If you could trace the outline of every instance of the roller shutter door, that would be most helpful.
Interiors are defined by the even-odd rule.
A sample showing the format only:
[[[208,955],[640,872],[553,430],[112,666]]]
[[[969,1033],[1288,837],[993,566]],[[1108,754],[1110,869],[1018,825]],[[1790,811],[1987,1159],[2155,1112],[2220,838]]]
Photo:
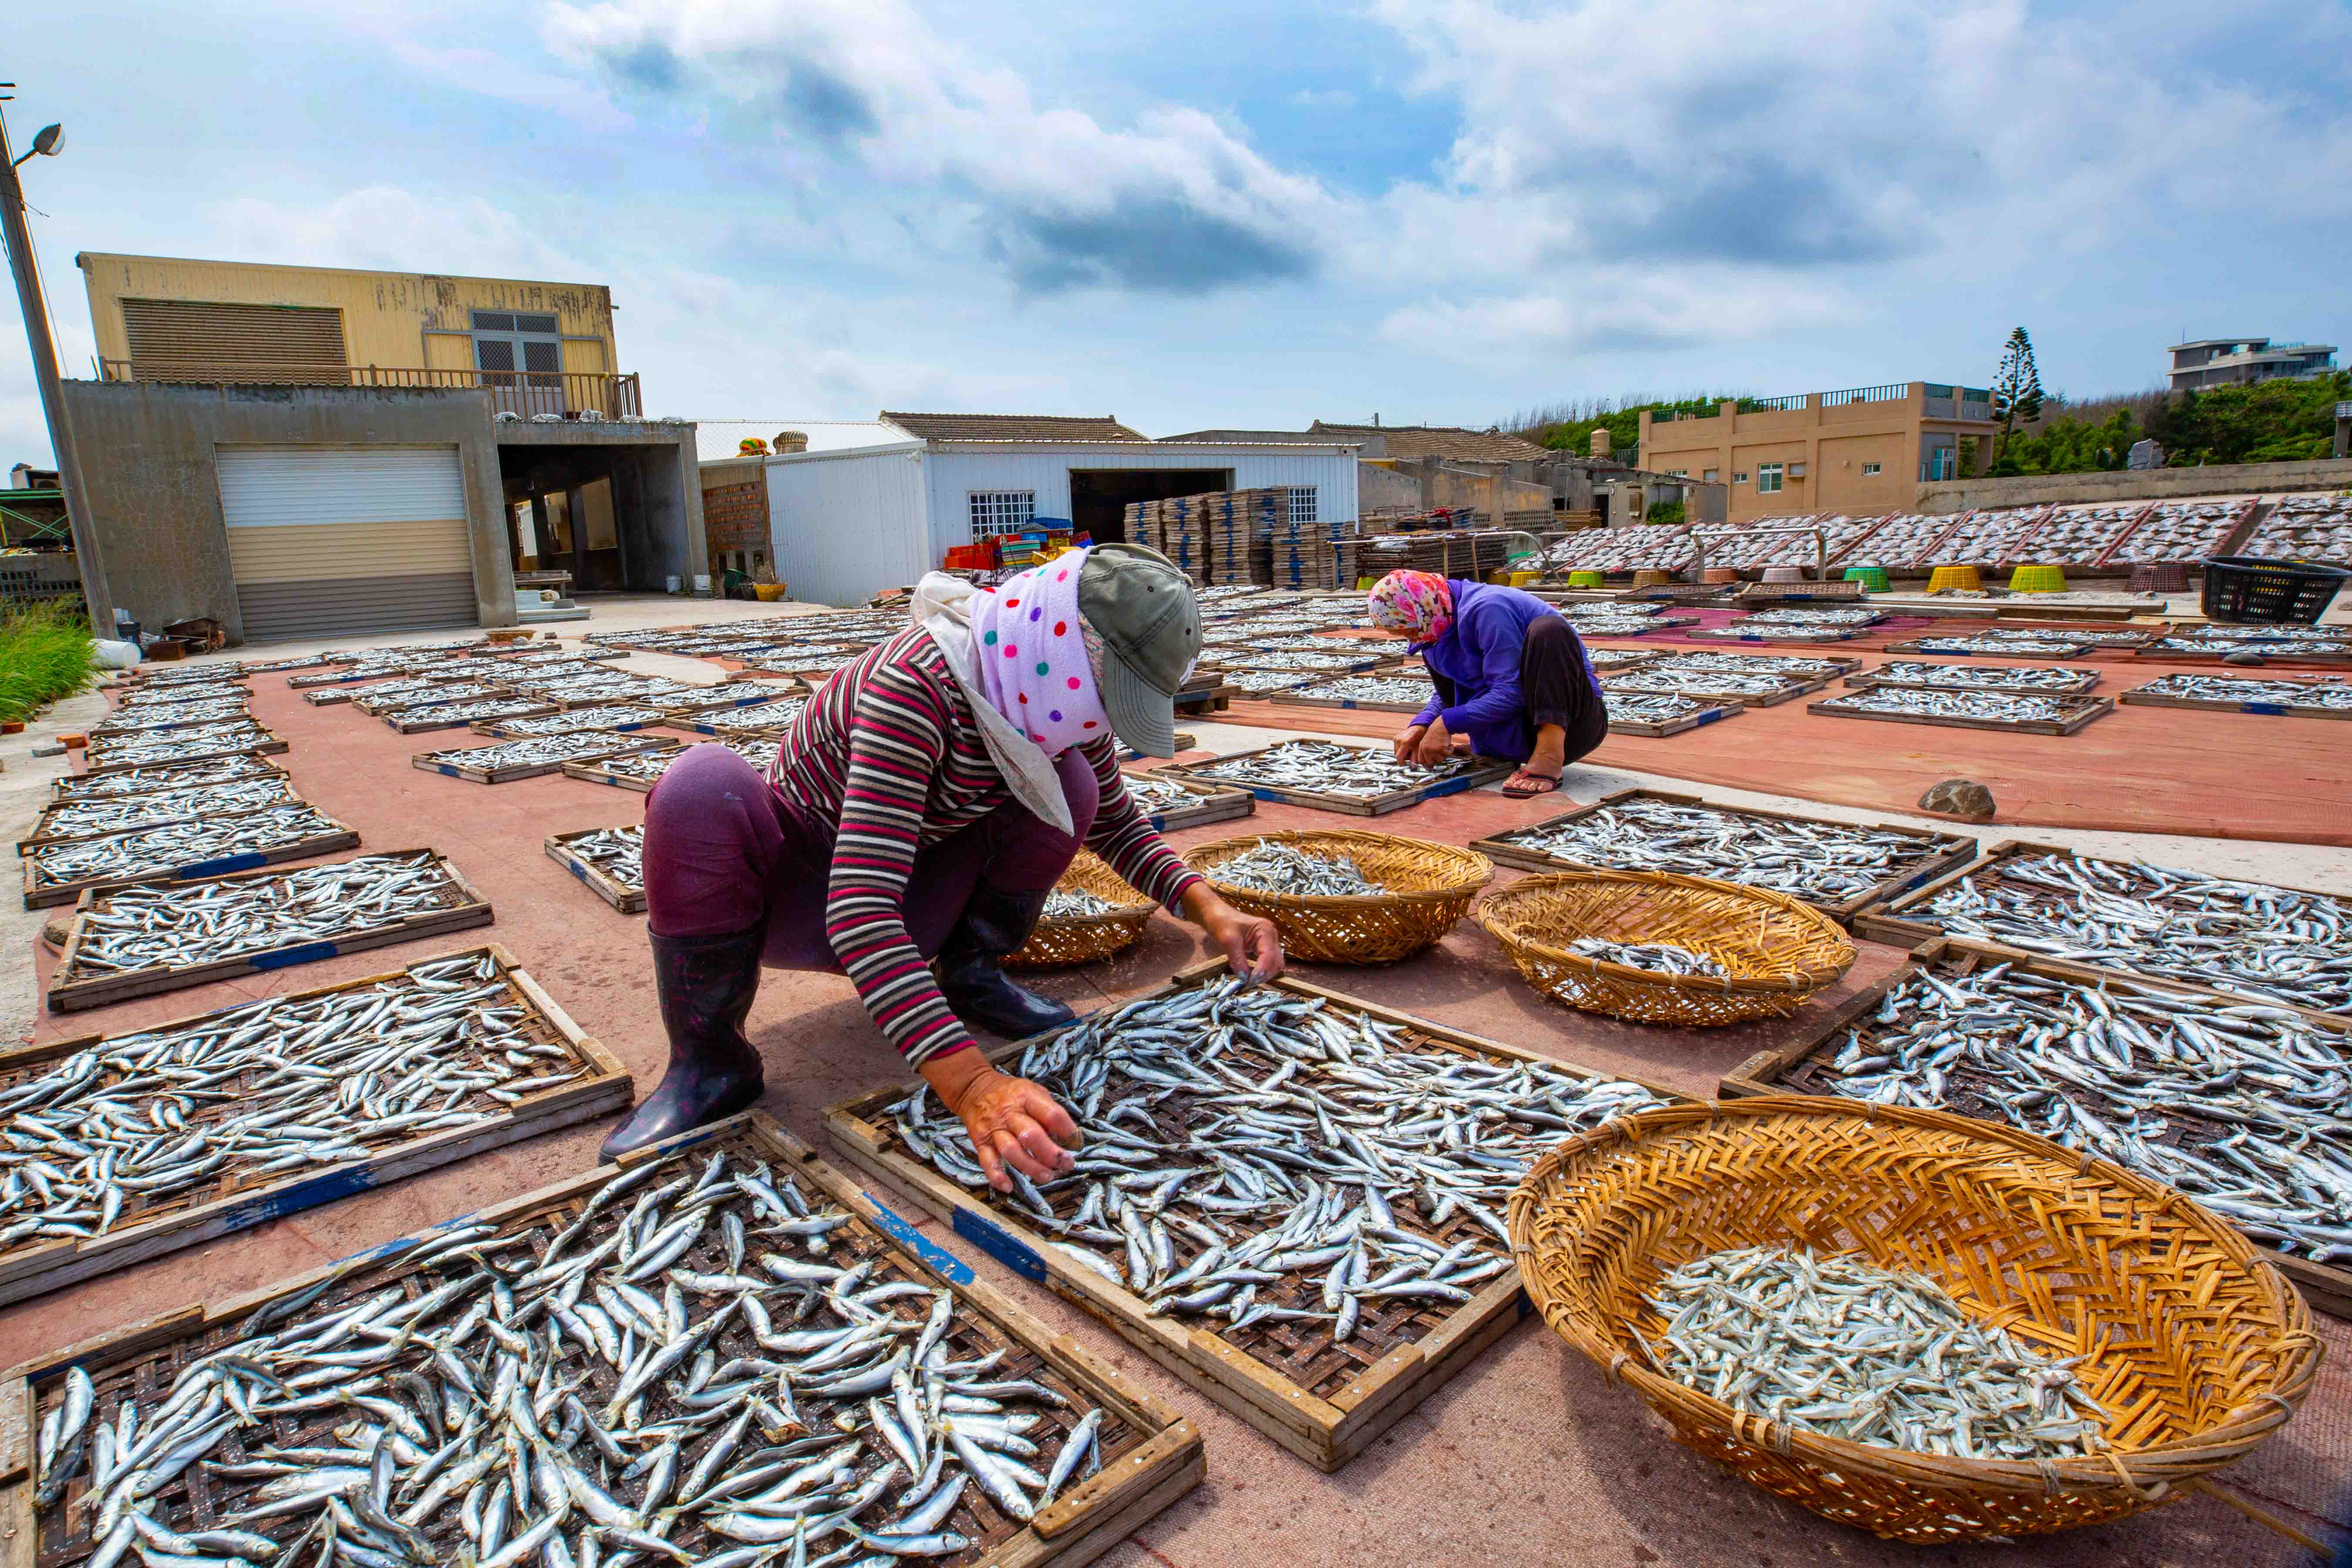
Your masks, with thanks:
[[[247,641],[257,642],[476,625],[478,616],[462,468],[457,447],[220,447],[216,470]]]

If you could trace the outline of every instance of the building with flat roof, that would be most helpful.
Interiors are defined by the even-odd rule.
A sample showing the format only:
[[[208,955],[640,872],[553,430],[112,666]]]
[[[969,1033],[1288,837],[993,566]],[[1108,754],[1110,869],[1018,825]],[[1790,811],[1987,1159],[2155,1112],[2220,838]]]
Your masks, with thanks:
[[[1648,409],[1640,414],[1638,448],[1644,469],[1700,483],[1727,486],[1727,521],[1832,510],[1864,514],[1906,510],[1913,504],[1918,484],[1962,477],[1965,450],[1979,468],[1988,458],[1994,426],[1989,391],[1941,384],[1906,383],[1784,396],[1722,401],[1714,415],[1685,415],[1658,422]]]
[[[105,552],[110,596],[143,626],[212,616],[236,641],[496,624],[547,614],[535,587],[518,599],[516,574],[561,574],[578,589],[661,589],[702,572],[706,552],[692,424],[643,417],[636,376],[617,372],[610,289],[595,284],[208,261],[90,252],[80,255],[99,356],[98,380],[65,384],[93,526],[125,547]]]
[[[2267,338],[2240,338],[2193,341],[2169,347],[2168,384],[2171,390],[2190,390],[2227,384],[2248,384],[2276,379],[2304,379],[2326,374],[2334,369],[2336,345],[2299,342],[2276,342]]]

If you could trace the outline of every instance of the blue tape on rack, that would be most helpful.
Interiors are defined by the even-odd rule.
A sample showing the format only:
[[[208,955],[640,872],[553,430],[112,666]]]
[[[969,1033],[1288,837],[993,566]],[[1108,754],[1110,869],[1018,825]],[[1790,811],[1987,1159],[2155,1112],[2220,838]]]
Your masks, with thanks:
[[[2286,716],[2291,712],[2288,705],[2266,701],[2251,701],[2242,705],[2242,711],[2250,714],[2272,716]]]
[[[251,967],[257,971],[270,971],[323,960],[338,955],[339,948],[332,942],[320,942],[290,947],[254,956],[248,961]]]
[[[268,863],[265,855],[256,852],[243,854],[193,863],[176,868],[173,874],[179,878],[187,879],[218,875],[257,868]]]
[[[1045,1260],[1039,1254],[983,1215],[960,1206],[955,1212],[952,1222],[955,1232],[1032,1282],[1043,1282],[1048,1278]]]
[[[968,1285],[975,1279],[970,1268],[953,1255],[924,1237],[908,1222],[866,1190],[865,1194],[877,1209],[876,1223],[903,1246],[913,1251],[929,1266],[954,1285]]]

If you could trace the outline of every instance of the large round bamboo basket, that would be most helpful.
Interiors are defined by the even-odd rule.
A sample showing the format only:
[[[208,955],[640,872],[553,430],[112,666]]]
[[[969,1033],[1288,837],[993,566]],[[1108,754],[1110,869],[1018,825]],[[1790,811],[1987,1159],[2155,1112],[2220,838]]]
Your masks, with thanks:
[[[1843,973],[1857,956],[1851,942],[1834,921],[1800,900],[1774,891],[1714,879],[1662,872],[1596,870],[1530,876],[1488,897],[1479,910],[1480,921],[1499,940],[1529,984],[1568,1005],[1638,1022],[1708,1026],[1787,1014]],[[1614,942],[1675,944],[1712,957],[1732,973],[1727,977],[1671,975],[1577,954],[1568,945],[1587,935]]]
[[[1192,847],[1182,859],[1233,906],[1273,921],[1280,930],[1286,954],[1308,961],[1362,965],[1393,963],[1430,947],[1458,922],[1495,869],[1486,857],[1459,847],[1359,830],[1330,829],[1278,832],[1218,840]],[[1305,852],[1351,858],[1366,877],[1384,889],[1381,894],[1320,897],[1276,894],[1234,886],[1218,879],[1217,867],[1263,842],[1292,845]]]
[[[2235,1229],[2155,1181],[2024,1132],[1947,1113],[1813,1097],[1776,1097],[1648,1109],[1567,1141],[1532,1168],[1508,1205],[1515,1255],[1528,1293],[1554,1330],[1666,1419],[1677,1438],[1767,1490],[1842,1522],[1917,1544],[2053,1531],[2117,1519],[2177,1496],[2205,1473],[2236,1462],[2286,1422],[2311,1389],[2322,1352],[2301,1298]],[[1850,1442],[1744,1413],[1652,1369],[1644,1345],[1665,1326],[1647,1298],[1672,1268],[1718,1251],[1764,1245],[1851,1255],[1934,1279],[1965,1309],[2053,1356],[2074,1359],[2084,1390],[2110,1413],[2105,1453],[2045,1462],[1952,1458]]]
[[[1124,880],[1101,858],[1082,847],[1058,882],[1056,889],[1088,892],[1115,905],[1111,911],[1100,914],[1041,919],[1025,943],[1003,961],[1006,968],[1026,970],[1072,966],[1107,958],[1139,942],[1157,905]]]

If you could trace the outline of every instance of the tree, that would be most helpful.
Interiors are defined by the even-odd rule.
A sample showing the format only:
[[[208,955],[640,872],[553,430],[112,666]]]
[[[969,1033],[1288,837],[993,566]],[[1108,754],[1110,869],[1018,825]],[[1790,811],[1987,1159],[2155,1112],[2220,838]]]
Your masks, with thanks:
[[[2004,450],[2015,424],[2033,422],[2040,415],[2043,399],[2032,346],[2026,330],[2021,325],[2008,338],[1991,388],[1992,411],[2000,429],[1999,447]]]

